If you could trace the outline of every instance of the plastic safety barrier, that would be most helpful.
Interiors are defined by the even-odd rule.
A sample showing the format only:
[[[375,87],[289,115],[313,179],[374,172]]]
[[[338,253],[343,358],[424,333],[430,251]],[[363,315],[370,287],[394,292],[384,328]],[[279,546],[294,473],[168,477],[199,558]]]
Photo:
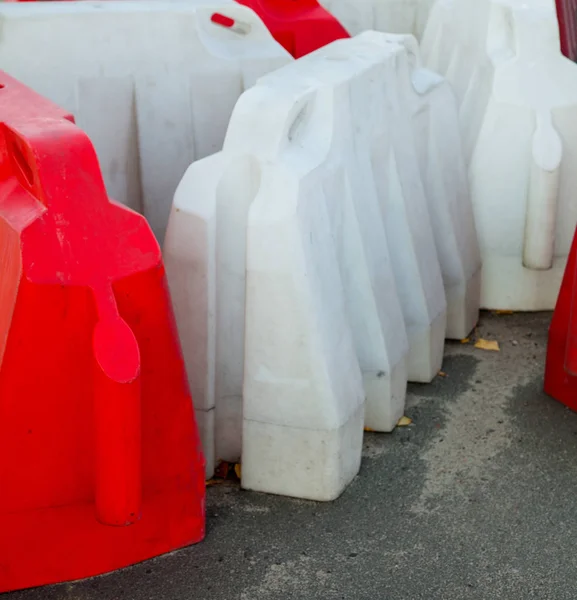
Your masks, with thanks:
[[[215,433],[218,458],[239,459],[244,400],[243,486],[261,488],[245,476],[246,459],[258,448],[250,440],[263,439],[256,429],[268,423],[274,432],[277,426],[268,409],[261,422],[259,416],[266,394],[272,411],[287,422],[286,437],[302,428],[335,447],[347,419],[357,409],[343,405],[342,390],[355,399],[353,365],[358,360],[364,380],[367,402],[365,425],[376,430],[391,431],[402,411],[406,378],[429,382],[441,366],[447,304],[413,142],[411,116],[401,95],[398,69],[410,72],[406,50],[381,34],[368,33],[353,40],[340,40],[261,79],[254,90],[242,96],[234,111],[222,152],[190,166],[176,194],[165,243],[165,254],[181,337],[202,340],[185,354],[189,371],[202,380],[197,409],[205,415],[206,431]],[[310,250],[299,248],[293,235],[283,230],[298,224],[288,223],[290,206],[317,206],[301,225],[316,240]],[[285,494],[328,499],[346,478],[336,466],[318,465],[341,474],[326,488],[320,483]],[[355,104],[340,103],[333,97],[340,84],[349,88]],[[345,369],[341,353],[350,354],[350,344],[358,357]],[[315,219],[325,210],[330,217],[322,227]],[[329,126],[333,109],[338,115],[334,132]],[[301,402],[312,407],[311,425]],[[308,269],[318,284],[308,280],[301,270]],[[409,352],[405,359],[406,337],[403,320],[408,330]],[[307,78],[317,85],[305,95]],[[268,225],[256,226],[259,213]],[[341,383],[344,371],[352,382]],[[298,168],[284,164],[290,158]]]
[[[183,3],[145,2],[93,2],[0,4],[0,16],[5,24],[0,43],[0,64],[8,72],[74,114],[77,122],[92,139],[101,163],[108,192],[111,197],[145,215],[158,239],[163,239],[174,191],[189,164],[221,149],[231,112],[239,95],[261,75],[293,59],[276,42],[254,12],[233,2]],[[21,53],[23,42],[29,50]]]
[[[573,410],[577,412],[577,297],[576,293],[577,281],[577,232],[573,241],[562,284],[550,327],[547,354],[544,387],[546,393]]]
[[[393,278],[383,276],[388,254],[408,334],[407,374],[427,375],[441,366],[446,314],[442,282],[426,208],[410,191],[409,183],[419,165],[409,166],[403,145],[409,125],[397,84],[399,66],[408,62],[404,47],[373,42],[379,34],[370,33],[349,41],[338,42],[297,63],[261,79],[258,87],[238,101],[245,127],[251,123],[245,116],[252,103],[252,123],[256,122],[262,98],[284,99],[284,111],[271,114],[270,136],[260,142],[267,152],[260,191],[251,208],[248,224],[246,336],[244,399],[243,488],[328,500],[337,493],[346,473],[329,472],[319,481],[310,467],[325,447],[334,451],[353,434],[350,424],[342,424],[318,399],[328,387],[340,407],[347,389],[341,382],[343,368],[333,360],[343,334],[335,324],[348,321],[364,383],[366,402],[365,426],[373,429],[374,410],[403,411],[379,381],[393,372],[401,332],[391,289]],[[287,470],[286,479],[272,466],[292,447],[306,449]],[[335,300],[340,288],[345,314]],[[291,323],[286,318],[288,308],[293,307]],[[299,154],[303,157],[297,168],[294,161]],[[411,217],[412,213],[421,215],[420,221]],[[271,293],[278,302],[270,304]],[[376,341],[373,332],[382,332]]]
[[[338,20],[322,7],[317,0],[293,0],[289,3],[284,0],[235,0],[238,2],[253,9],[263,21],[277,41],[296,58],[303,56],[315,50],[336,40],[349,37],[348,33]]]
[[[159,248],[144,218],[108,200],[92,144],[61,110],[0,71],[0,245],[2,249],[2,277],[0,295],[0,509],[0,592],[91,576],[123,567],[201,540],[204,535],[204,464]]]
[[[561,45],[561,49],[564,55],[573,61],[577,61],[577,0],[556,0],[557,13],[559,22]]]
[[[449,12],[444,13],[444,27],[423,41],[430,65],[447,74],[455,89],[461,105],[461,126],[469,169],[471,192],[483,260],[481,305],[486,308],[524,310],[546,310],[554,307],[577,218],[577,209],[573,197],[577,174],[563,166],[577,149],[577,66],[560,54],[559,33],[554,5],[550,1],[515,2],[511,0],[471,3],[465,0],[451,18]],[[438,11],[430,20],[431,29],[439,16]],[[451,49],[454,39],[451,31],[458,33],[456,45]],[[433,9],[446,5],[441,1]],[[477,13],[466,13],[469,8]]]
[[[430,8],[434,0],[321,0],[321,4],[331,12],[344,26],[352,36],[368,30],[375,30],[387,33],[412,34],[420,39],[426,25]]]

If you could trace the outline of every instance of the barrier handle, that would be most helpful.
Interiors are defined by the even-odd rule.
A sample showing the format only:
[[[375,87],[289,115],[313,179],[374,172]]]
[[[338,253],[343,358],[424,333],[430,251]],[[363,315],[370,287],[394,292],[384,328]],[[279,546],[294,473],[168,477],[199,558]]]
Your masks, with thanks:
[[[241,96],[235,107],[225,140],[225,147],[242,144],[246,152],[250,152],[262,159],[271,160],[289,147],[298,147],[306,149],[314,156],[320,156],[329,151],[333,136],[335,113],[341,107],[329,90],[312,90],[307,86],[294,95],[284,94],[282,84],[273,73],[265,78],[266,84],[253,87]],[[263,131],[267,132],[266,137],[254,132]],[[322,148],[317,142],[318,138],[323,140]],[[234,118],[243,113],[244,119]],[[262,110],[255,110],[255,106],[260,106]]]
[[[271,34],[266,26],[253,10],[241,4],[235,2],[216,7],[208,6],[199,7],[197,11],[198,19],[197,26],[200,32],[210,37],[214,45],[219,37],[217,34],[219,28],[229,31],[237,35],[239,39],[250,40],[256,43],[264,42],[269,43],[271,38]]]
[[[422,63],[420,47],[416,38],[410,34],[397,34],[387,33],[385,34],[387,43],[398,44],[404,47],[407,54],[408,60],[411,70],[422,68]],[[377,39],[383,36],[375,35]],[[367,33],[364,34],[366,37]]]
[[[141,515],[141,393],[140,354],[137,340],[127,323],[120,317],[112,289],[110,287],[95,291],[98,319],[93,336],[93,348],[95,360],[94,379],[95,457],[95,493],[96,517],[100,523],[112,526],[124,526],[132,524],[139,520]]]
[[[547,270],[553,267],[555,237],[560,179],[560,170],[563,152],[561,137],[554,128],[550,109],[536,112],[536,129],[533,135],[529,186],[528,187],[523,252],[523,267],[535,270]]]

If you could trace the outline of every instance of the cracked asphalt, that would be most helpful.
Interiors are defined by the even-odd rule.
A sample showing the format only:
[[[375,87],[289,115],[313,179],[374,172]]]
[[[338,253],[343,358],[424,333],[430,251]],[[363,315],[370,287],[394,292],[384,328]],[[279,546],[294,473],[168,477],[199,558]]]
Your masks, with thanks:
[[[500,353],[475,349],[474,343],[447,343],[443,374],[430,385],[410,385],[406,413],[414,423],[391,434],[366,434],[362,471],[340,499],[328,505],[242,491],[232,483],[208,488],[207,538],[203,543],[106,576],[69,584],[5,594],[2,600],[365,600],[499,600],[576,600],[577,592],[577,416],[542,393],[542,383],[549,313],[496,315],[484,313],[476,335],[499,342]]]

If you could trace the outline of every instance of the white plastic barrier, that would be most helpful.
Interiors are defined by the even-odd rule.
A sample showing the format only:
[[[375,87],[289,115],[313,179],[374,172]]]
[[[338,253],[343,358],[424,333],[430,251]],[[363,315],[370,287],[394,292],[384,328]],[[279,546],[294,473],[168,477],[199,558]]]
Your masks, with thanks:
[[[89,134],[96,148],[109,194],[118,201],[145,214],[159,240],[163,239],[173,194],[180,179],[191,162],[220,150],[233,106],[243,90],[251,86],[259,76],[293,59],[273,39],[263,24],[250,9],[225,0],[208,0],[204,3],[126,2],[53,2],[0,3],[2,34],[0,38],[0,64],[4,70],[73,113],[79,126]],[[216,12],[236,21],[232,28],[221,27],[210,20]]]
[[[368,83],[367,65],[357,63],[351,58],[357,50],[365,52],[368,65],[376,65],[384,59],[372,49],[365,49],[362,41],[333,44],[316,52],[311,64],[277,71],[260,80],[259,85],[265,90],[284,87],[285,77],[293,81],[286,87],[301,94],[298,83],[308,76],[314,76],[320,93],[328,94],[323,85],[332,90],[346,81],[354,95],[349,104],[342,103],[339,110],[344,119],[340,127],[336,127],[330,151],[337,156],[341,172],[322,176],[321,186],[326,198],[328,214],[337,243],[338,258],[347,314],[364,382],[366,401],[365,425],[376,431],[392,431],[403,413],[406,393],[408,342],[387,243],[383,213],[386,201],[385,190],[376,184],[377,170],[387,171],[387,164],[379,165],[381,141],[390,148],[390,139],[384,138],[383,108],[377,100],[385,90],[373,89]],[[253,101],[249,96],[239,101],[238,113],[242,118],[233,122],[229,131],[231,141],[236,140],[238,152],[246,152],[246,139],[254,128],[258,114],[254,113],[252,120],[245,117],[243,106],[250,106]],[[255,139],[253,152],[265,161],[283,164],[285,159],[279,146],[271,156],[271,142],[267,134],[260,139]],[[310,126],[325,144],[322,136],[330,130],[321,122]],[[274,196],[258,196],[272,204]],[[256,303],[267,301],[259,292]],[[299,119],[305,117],[306,109],[302,106]],[[271,141],[282,146],[283,137]],[[333,169],[333,160],[322,167]],[[262,260],[257,254],[253,256],[257,264]],[[358,112],[364,112],[364,118],[358,119]],[[341,57],[346,57],[346,64],[340,64]],[[313,143],[315,138],[306,138],[307,143]],[[323,173],[319,164],[317,178]],[[250,272],[250,258],[246,271]],[[247,321],[247,330],[252,330]]]
[[[316,384],[319,354],[329,361],[343,334],[336,326],[338,315],[335,290],[343,286],[345,306],[365,379],[367,406],[376,405],[383,392],[372,398],[366,375],[376,382],[382,374],[375,373],[386,349],[382,343],[369,345],[367,334],[391,315],[392,306],[380,300],[386,290],[374,284],[383,279],[386,241],[395,273],[402,261],[404,268],[402,277],[397,277],[401,299],[416,311],[408,320],[414,343],[417,332],[421,346],[415,354],[429,359],[436,321],[441,323],[440,344],[441,356],[445,313],[444,293],[425,204],[420,221],[408,218],[417,196],[404,193],[415,170],[405,166],[405,126],[409,121],[402,106],[397,81],[399,64],[408,66],[404,49],[399,45],[373,43],[373,32],[355,39],[337,42],[261,79],[258,85],[240,99],[230,125],[254,132],[265,105],[285,103],[284,110],[271,115],[270,133],[264,134],[259,146],[266,150],[261,188],[250,210],[248,227],[246,341],[244,404],[243,486],[250,489],[308,497],[329,499],[338,488],[336,476],[318,478],[317,456],[338,451],[350,434],[334,418],[329,431],[312,411],[320,386]],[[411,321],[435,304],[441,308],[424,330],[417,329]],[[333,390],[342,392],[334,371],[329,380]],[[420,262],[420,251],[428,245],[427,264]],[[288,457],[295,457],[284,471],[277,465]],[[383,311],[379,320],[372,306],[374,300]],[[413,283],[412,295],[405,296],[409,279]],[[382,328],[384,341],[393,322]],[[359,354],[359,341],[363,342],[365,355]],[[425,293],[436,296],[432,303]]]
[[[458,110],[453,92],[447,82],[438,75],[421,67],[418,44],[413,36],[387,35],[386,41],[403,44],[409,56],[412,69],[400,71],[399,78],[402,97],[412,117],[415,149],[419,162],[421,177],[428,202],[430,216],[447,299],[447,326],[446,337],[450,339],[462,339],[469,335],[478,321],[480,301],[481,271],[481,260],[459,130]]]
[[[482,307],[518,310],[546,310],[554,307],[577,219],[577,206],[573,198],[577,175],[572,167],[577,149],[577,65],[562,57],[559,48],[559,32],[553,0],[487,0],[478,3],[477,33],[474,52],[469,52],[467,66],[474,75],[465,86],[467,78],[450,69],[447,73],[457,89],[466,90],[461,99],[461,125],[470,163],[469,172],[471,191],[483,259]],[[467,59],[462,38],[453,53],[453,65],[457,56]],[[438,47],[447,47],[452,43],[447,32],[436,37],[444,41]]]
[[[190,351],[185,354],[192,379],[202,380],[207,372],[210,381],[206,382],[204,394],[197,395],[197,401],[204,400],[199,421],[206,422],[206,431],[215,430],[216,457],[234,461],[241,457],[243,363],[245,301],[245,243],[248,208],[258,190],[260,169],[249,157],[254,154],[263,162],[263,145],[271,127],[255,124],[244,116],[243,103],[238,102],[222,153],[192,164],[177,191],[165,245],[165,255],[181,336],[191,342]],[[355,345],[364,370],[368,398],[367,423],[374,430],[391,431],[403,412],[407,376],[406,367],[407,339],[393,275],[389,265],[388,251],[377,199],[363,191],[355,195],[355,202],[364,202],[357,209],[365,234],[363,239],[356,237],[342,259],[343,278],[347,294],[347,307],[353,323]],[[366,169],[370,167],[370,143],[364,149],[361,145],[357,156],[351,148],[339,148],[340,153],[347,152],[351,174],[357,190],[367,176]],[[276,115],[273,105],[262,109]],[[364,266],[365,255],[371,258],[371,264]],[[354,230],[347,233],[347,239],[358,234]],[[206,455],[214,456],[213,448],[207,448]],[[362,242],[371,245],[365,252]],[[283,69],[280,77],[288,76]],[[264,119],[265,112],[257,118]]]
[[[404,98],[399,97],[397,65],[409,69],[406,53],[399,44],[382,43],[386,36],[368,33],[354,40],[335,43],[268,76],[237,102],[222,153],[191,165],[177,191],[166,238],[165,255],[181,336],[191,340],[185,355],[189,372],[205,382],[198,407],[205,413],[206,441],[215,430],[216,457],[237,461],[241,446],[243,351],[246,346],[245,381],[245,422],[245,458],[257,455],[247,448],[248,440],[260,439],[253,430],[262,426],[271,431],[296,419],[306,433],[312,428],[300,403],[312,404],[315,411],[336,401],[340,409],[331,408],[325,417],[338,416],[342,425],[344,408],[339,401],[341,374],[335,375],[332,344],[323,339],[326,335],[343,337],[343,326],[333,314],[339,307],[341,292],[357,358],[363,374],[367,403],[365,424],[372,429],[389,432],[402,414],[406,380],[406,336],[393,277],[394,272],[411,341],[410,364],[415,379],[428,382],[441,366],[446,315],[442,281],[411,133],[411,122]],[[346,81],[355,102],[350,105],[339,100],[338,129],[326,138],[328,125],[319,120],[322,109],[301,112],[294,129],[304,128],[305,149],[290,143],[291,154],[305,182],[322,177],[320,193],[338,246],[332,250],[315,241],[312,259],[315,252],[334,252],[338,265],[340,285],[322,281],[304,306],[287,307],[284,286],[295,282],[287,269],[302,254],[278,234],[279,251],[268,247],[248,256],[249,289],[246,310],[247,338],[244,342],[245,284],[245,238],[247,214],[251,203],[274,212],[287,188],[293,201],[299,203],[314,192],[298,192],[302,187],[272,179],[265,191],[263,174],[279,170],[286,159],[278,129],[301,103],[302,88],[308,78],[317,87],[314,96],[330,107],[334,90]],[[259,285],[251,292],[251,274],[263,260],[279,272],[269,275],[278,287],[264,293]],[[304,365],[331,362],[323,371],[333,392],[318,386],[318,373],[305,370],[295,380],[290,369],[304,369]],[[334,419],[330,428],[317,427],[318,440],[337,444]],[[312,151],[317,130],[321,147],[332,140],[329,158]],[[271,404],[263,420],[257,417],[264,401]],[[380,76],[369,86],[369,65]],[[319,164],[305,177],[313,157]],[[387,269],[389,248],[393,272]],[[295,432],[288,426],[282,431],[288,436]],[[207,456],[215,456],[212,448],[204,448]],[[288,296],[305,293],[299,287]],[[277,410],[276,422],[268,412]],[[324,323],[320,331],[314,320]]]
[[[321,4],[339,20],[351,35],[356,35],[364,31],[373,30],[390,33],[405,33],[414,34],[420,39],[426,25],[433,0],[320,0]]]

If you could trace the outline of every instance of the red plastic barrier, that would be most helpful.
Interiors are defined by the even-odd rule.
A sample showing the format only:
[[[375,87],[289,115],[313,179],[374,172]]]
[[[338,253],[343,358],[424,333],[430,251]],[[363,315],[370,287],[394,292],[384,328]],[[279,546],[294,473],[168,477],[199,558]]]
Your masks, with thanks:
[[[289,53],[298,58],[314,51],[338,39],[351,37],[338,20],[320,5],[317,0],[235,0],[238,2],[254,10],[262,20],[273,36]],[[212,18],[217,22],[218,15]],[[218,23],[224,26],[232,26],[222,23]]]
[[[204,535],[204,465],[159,247],[144,218],[108,200],[92,144],[67,114],[0,71],[0,313],[0,592],[86,577],[120,568],[201,540]]]
[[[561,49],[564,55],[574,61],[577,60],[577,0],[556,0],[557,11],[560,29]]]
[[[577,411],[577,270],[577,231],[573,241],[558,299],[550,327],[547,353],[544,389],[546,393],[567,406],[573,410]]]

